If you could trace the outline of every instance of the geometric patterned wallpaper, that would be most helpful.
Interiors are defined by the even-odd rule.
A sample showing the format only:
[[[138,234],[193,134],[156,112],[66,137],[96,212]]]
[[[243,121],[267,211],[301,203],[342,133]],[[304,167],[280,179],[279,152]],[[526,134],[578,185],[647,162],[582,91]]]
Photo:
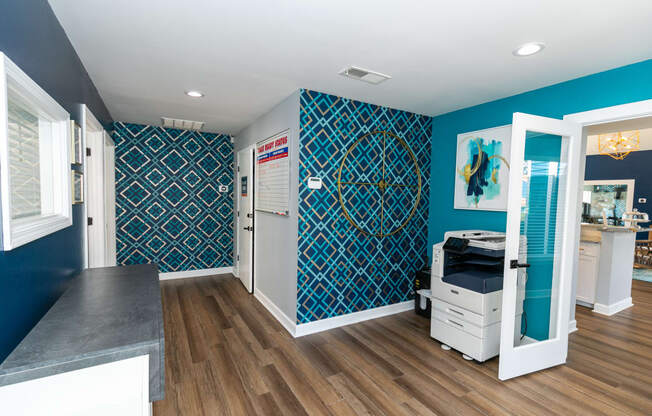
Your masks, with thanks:
[[[410,300],[414,272],[425,265],[427,253],[427,235],[430,182],[431,117],[406,112],[303,89],[300,99],[298,246],[298,268],[297,323],[303,323]],[[375,130],[389,131],[403,139],[415,155],[421,176],[421,198],[414,215],[405,227],[395,234],[381,238],[367,235],[359,231],[345,218],[338,199],[337,172],[348,148],[361,136]],[[383,151],[376,141],[357,146],[350,156],[354,163],[348,164],[342,175],[342,181],[377,182],[380,163],[383,157]],[[343,195],[352,209],[347,209],[358,223],[365,223],[365,229],[378,229],[380,195],[375,186],[357,195]],[[387,193],[384,197],[384,226],[390,228],[408,217],[412,199],[398,192]],[[397,147],[392,149],[388,146],[385,152],[387,175],[395,182],[407,181],[406,154]],[[324,186],[319,191],[307,188],[307,177],[320,177]]]
[[[228,135],[190,131],[118,122],[113,124],[113,136],[116,147],[116,201],[117,263],[121,264],[158,263],[160,273],[232,266],[233,237],[233,146]],[[228,192],[219,193],[219,185],[227,185]]]

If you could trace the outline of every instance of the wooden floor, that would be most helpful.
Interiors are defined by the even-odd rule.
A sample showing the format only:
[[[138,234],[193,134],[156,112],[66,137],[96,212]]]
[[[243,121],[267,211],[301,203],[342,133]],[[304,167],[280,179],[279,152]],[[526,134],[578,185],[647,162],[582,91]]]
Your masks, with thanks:
[[[577,316],[579,331],[571,335],[568,364],[501,383],[497,378],[497,358],[482,364],[464,361],[459,353],[442,350],[437,342],[429,338],[429,321],[408,312],[294,339],[279,325],[259,302],[246,293],[240,282],[229,275],[162,282],[165,320],[166,399],[155,403],[154,415],[322,415],[382,415],[500,415],[652,415],[652,283],[634,281],[633,297],[635,306],[612,317],[598,315],[585,308],[578,307]]]

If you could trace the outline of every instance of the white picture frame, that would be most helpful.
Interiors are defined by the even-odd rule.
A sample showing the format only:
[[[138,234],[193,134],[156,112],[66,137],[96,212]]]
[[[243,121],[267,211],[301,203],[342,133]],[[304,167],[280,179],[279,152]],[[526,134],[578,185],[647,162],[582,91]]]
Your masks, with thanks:
[[[511,124],[497,127],[464,133],[457,135],[456,161],[454,174],[455,180],[454,208],[466,210],[501,211],[507,211],[511,133]],[[477,159],[477,153],[478,144],[483,148],[483,158]]]
[[[84,203],[84,176],[82,172],[72,169],[71,174],[72,182],[71,180],[72,200],[72,205],[78,205]]]

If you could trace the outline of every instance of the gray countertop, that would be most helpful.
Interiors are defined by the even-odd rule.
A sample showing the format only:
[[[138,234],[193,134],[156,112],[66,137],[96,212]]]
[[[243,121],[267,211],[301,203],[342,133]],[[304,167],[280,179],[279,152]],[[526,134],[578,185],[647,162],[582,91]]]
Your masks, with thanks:
[[[0,386],[7,385],[142,355],[149,354],[150,372],[150,401],[161,400],[164,396],[164,330],[160,289],[157,266],[150,264],[87,269],[74,278],[66,291],[0,366]]]

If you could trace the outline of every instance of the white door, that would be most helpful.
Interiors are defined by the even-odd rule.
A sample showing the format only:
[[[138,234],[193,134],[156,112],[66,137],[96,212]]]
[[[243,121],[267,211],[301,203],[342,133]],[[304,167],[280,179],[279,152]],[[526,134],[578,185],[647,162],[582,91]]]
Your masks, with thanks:
[[[116,234],[115,195],[115,146],[113,141],[108,133],[104,130],[104,181],[105,187],[104,191],[105,217],[105,262],[106,266],[116,266]]]
[[[508,204],[499,368],[499,379],[504,380],[565,363],[568,349],[568,329],[576,238],[578,184],[581,126],[577,123],[518,113],[513,115]],[[517,302],[524,302],[525,314],[517,314]],[[527,244],[518,245],[522,235]]]
[[[104,162],[104,135],[100,125],[99,131],[96,126],[91,127],[91,123],[87,123],[86,135],[85,184],[86,185],[87,235],[88,268],[105,267],[105,242],[106,238],[105,219],[105,196],[104,177],[105,173]]]
[[[253,265],[254,257],[253,253],[254,225],[254,147],[252,146],[238,152],[237,163],[237,181],[238,219],[237,223],[238,245],[238,276],[249,293],[253,292]]]

